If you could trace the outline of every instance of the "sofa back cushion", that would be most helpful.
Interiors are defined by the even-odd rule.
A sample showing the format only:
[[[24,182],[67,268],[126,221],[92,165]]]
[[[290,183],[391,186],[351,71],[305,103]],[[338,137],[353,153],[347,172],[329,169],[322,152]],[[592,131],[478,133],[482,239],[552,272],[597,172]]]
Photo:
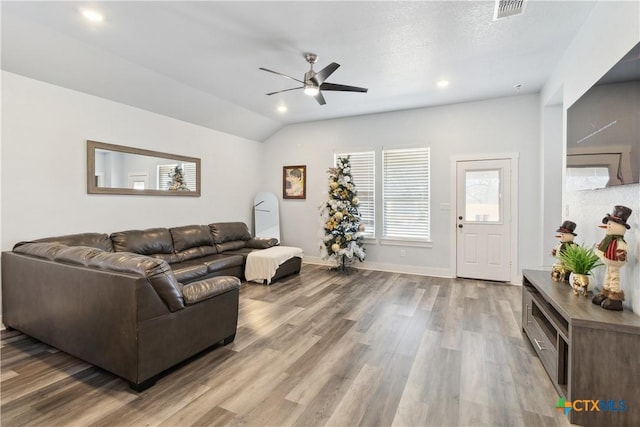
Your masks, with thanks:
[[[13,251],[17,253],[28,255],[53,261],[60,251],[61,251],[69,247],[68,246],[59,244],[54,242],[22,242],[15,245]]]
[[[251,239],[251,235],[246,224],[242,222],[224,222],[222,223],[214,223],[209,225],[213,239],[216,244],[221,244],[230,241],[242,240],[245,241]]]
[[[55,243],[68,246],[85,246],[97,248],[109,252],[113,252],[113,247],[112,242],[107,234],[101,233],[81,233],[77,234],[65,235],[62,236],[39,239],[28,242],[21,242],[15,245],[14,249],[17,247],[26,243],[36,242],[41,243]]]
[[[88,258],[88,266],[98,268],[121,272],[136,274],[140,274],[146,277],[156,292],[166,305],[171,312],[184,309],[184,302],[181,290],[182,285],[177,281],[170,267],[164,260],[156,259],[152,257],[140,255],[133,255],[129,253],[110,253],[104,252]]]
[[[169,229],[173,239],[173,246],[179,261],[184,261],[217,253],[218,252],[214,244],[213,238],[208,226],[200,225],[190,225],[188,226],[176,227]]]
[[[217,250],[221,253],[228,250],[239,249],[245,247],[247,241],[251,239],[251,235],[246,224],[242,222],[224,222],[222,223],[213,223],[209,225]]]
[[[144,230],[131,230],[112,233],[110,237],[113,243],[114,250],[117,252],[131,252],[143,255],[170,254],[174,254],[173,242],[171,234],[167,228],[153,228]]]
[[[172,312],[184,308],[184,302],[181,290],[181,285],[176,279],[171,269],[165,261],[146,256],[124,252],[120,253],[106,252],[97,248],[84,246],[67,246],[52,242],[38,242],[36,243],[26,243],[14,249],[15,252],[59,262],[111,271],[135,274],[146,278],[158,295]]]

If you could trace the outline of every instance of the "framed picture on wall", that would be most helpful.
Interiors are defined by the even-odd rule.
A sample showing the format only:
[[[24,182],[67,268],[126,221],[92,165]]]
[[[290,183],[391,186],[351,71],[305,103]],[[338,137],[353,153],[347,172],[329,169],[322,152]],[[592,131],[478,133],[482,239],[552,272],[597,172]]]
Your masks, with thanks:
[[[294,166],[283,166],[283,199],[306,199],[306,165],[298,165]]]

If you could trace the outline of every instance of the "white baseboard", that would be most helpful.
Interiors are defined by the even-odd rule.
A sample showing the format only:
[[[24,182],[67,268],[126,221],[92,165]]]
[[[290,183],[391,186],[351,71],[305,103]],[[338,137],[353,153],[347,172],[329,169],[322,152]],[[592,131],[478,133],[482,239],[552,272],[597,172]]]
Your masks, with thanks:
[[[371,262],[366,261],[364,262],[357,262],[353,266],[359,269],[370,270],[374,270],[397,273],[449,278],[452,277],[448,268],[423,267],[417,266],[385,263]],[[304,256],[303,263],[320,265],[333,266],[333,264],[323,260],[320,257]]]

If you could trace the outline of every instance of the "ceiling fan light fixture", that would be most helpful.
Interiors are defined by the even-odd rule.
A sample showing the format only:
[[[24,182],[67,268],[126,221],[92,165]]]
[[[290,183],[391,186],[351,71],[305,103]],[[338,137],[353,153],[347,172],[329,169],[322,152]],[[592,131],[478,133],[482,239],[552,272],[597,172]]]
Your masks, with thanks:
[[[319,89],[317,86],[309,85],[305,85],[304,90],[304,94],[310,96],[314,96],[318,95],[319,91]]]
[[[302,89],[305,95],[314,97],[318,104],[323,105],[327,104],[321,91],[333,91],[366,93],[369,89],[360,87],[325,82],[328,77],[340,67],[340,64],[333,62],[317,72],[313,70],[313,65],[317,60],[317,55],[310,53],[306,53],[305,58],[310,65],[310,69],[305,73],[302,80],[263,67],[259,67],[260,70],[278,75],[293,80],[302,84],[304,86],[295,87],[265,94],[269,96],[294,90]]]

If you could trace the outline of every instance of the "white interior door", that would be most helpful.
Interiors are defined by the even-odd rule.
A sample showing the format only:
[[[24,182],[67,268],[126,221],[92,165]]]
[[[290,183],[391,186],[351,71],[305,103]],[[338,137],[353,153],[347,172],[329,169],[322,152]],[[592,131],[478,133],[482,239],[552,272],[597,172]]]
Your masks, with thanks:
[[[509,159],[498,159],[494,160],[456,161],[456,234],[456,273],[460,277],[498,281],[510,281],[511,263],[511,172]]]

